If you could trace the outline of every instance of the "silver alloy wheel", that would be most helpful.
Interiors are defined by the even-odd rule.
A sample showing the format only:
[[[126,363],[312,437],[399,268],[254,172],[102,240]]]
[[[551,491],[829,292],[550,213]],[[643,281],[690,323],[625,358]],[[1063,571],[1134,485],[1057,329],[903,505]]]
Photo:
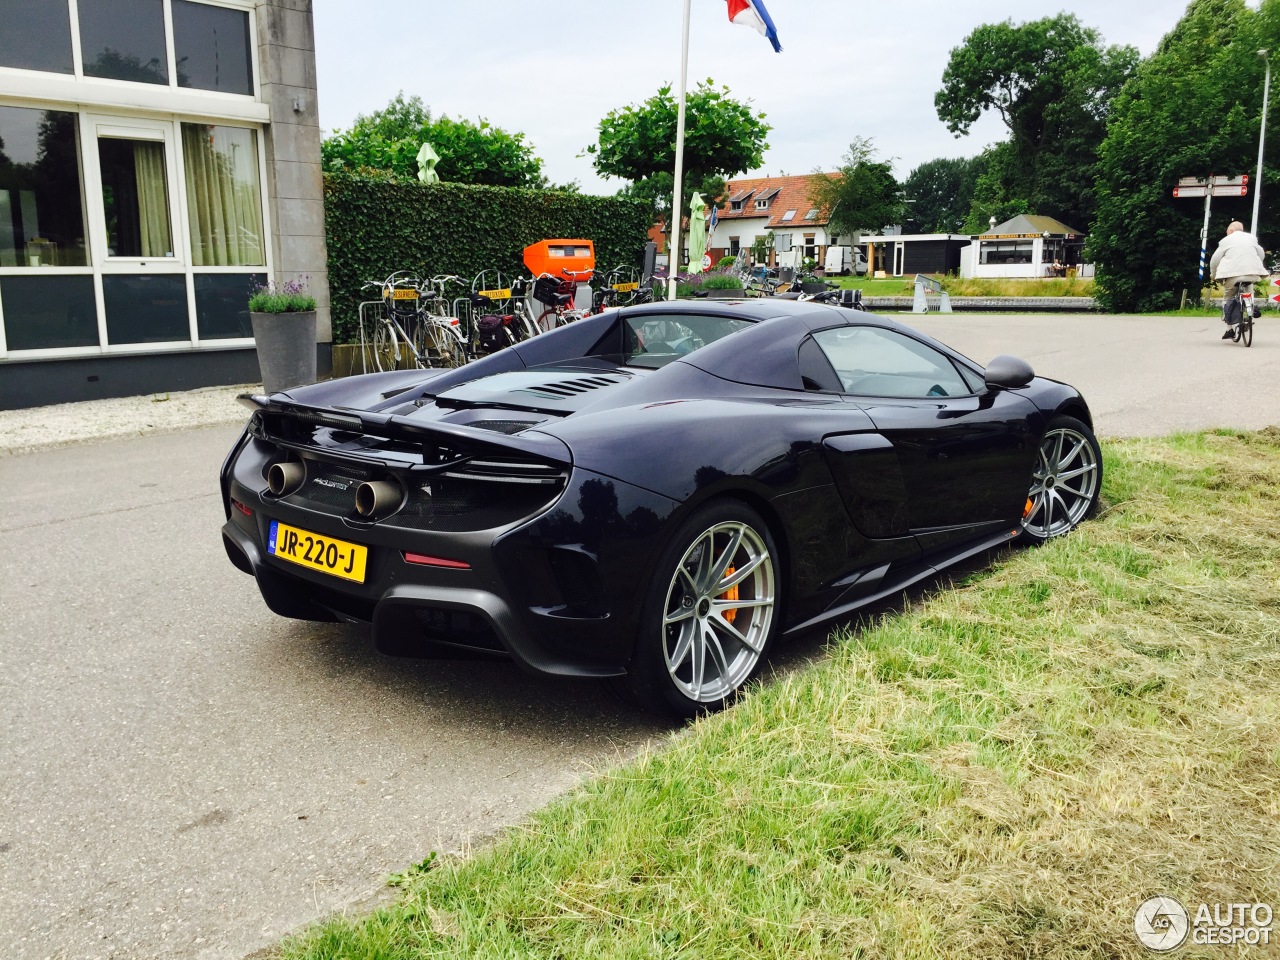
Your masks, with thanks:
[[[1097,496],[1099,479],[1099,462],[1094,446],[1085,435],[1069,427],[1062,427],[1048,431],[1041,443],[1028,497],[1032,502],[1032,509],[1023,521],[1023,527],[1034,536],[1046,539],[1064,534],[1075,528],[1087,515]]]
[[[664,658],[670,678],[681,693],[695,702],[712,703],[731,695],[747,680],[759,661],[771,627],[776,595],[774,564],[764,539],[749,524],[734,521],[715,524],[697,537],[685,552],[669,583],[661,628]]]

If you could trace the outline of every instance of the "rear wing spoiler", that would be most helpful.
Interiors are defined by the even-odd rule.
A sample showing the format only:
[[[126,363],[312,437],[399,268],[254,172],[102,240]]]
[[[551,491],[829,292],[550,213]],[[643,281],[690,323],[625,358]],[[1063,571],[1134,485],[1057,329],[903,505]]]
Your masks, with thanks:
[[[435,473],[454,469],[466,464],[499,466],[533,462],[562,469],[573,464],[570,448],[559,439],[534,431],[514,436],[474,426],[443,423],[422,424],[400,416],[309,405],[273,397],[244,394],[236,399],[254,412],[248,431],[261,439],[301,452],[311,450],[332,457],[416,472]],[[336,448],[346,434],[385,441],[361,451]],[[328,431],[332,445],[319,442],[319,431]]]

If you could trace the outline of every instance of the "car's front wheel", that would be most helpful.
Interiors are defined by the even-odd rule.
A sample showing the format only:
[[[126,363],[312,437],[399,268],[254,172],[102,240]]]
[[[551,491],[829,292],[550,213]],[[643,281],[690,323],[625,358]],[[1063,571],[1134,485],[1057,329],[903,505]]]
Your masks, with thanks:
[[[1028,495],[1029,509],[1022,522],[1024,537],[1034,544],[1068,533],[1096,511],[1101,491],[1102,475],[1102,459],[1099,445],[1091,429],[1078,419],[1064,415],[1053,418],[1041,441]]]
[[[700,508],[682,524],[653,570],[637,639],[637,646],[627,680],[630,690],[643,704],[687,717],[723,707],[759,672],[780,626],[780,573],[777,551],[767,525],[753,509],[736,501],[723,501]]]

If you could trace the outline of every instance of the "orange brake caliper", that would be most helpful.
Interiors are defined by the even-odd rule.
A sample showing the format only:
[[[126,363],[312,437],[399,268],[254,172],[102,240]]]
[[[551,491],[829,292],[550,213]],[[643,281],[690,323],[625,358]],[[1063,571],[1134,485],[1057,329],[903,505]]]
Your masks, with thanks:
[[[718,598],[722,600],[735,601],[739,599],[739,585],[735,585]],[[733,623],[737,613],[737,609],[732,609],[724,612],[723,617],[728,623]],[[726,569],[725,574],[726,577],[731,576],[735,573],[735,568],[731,566]]]

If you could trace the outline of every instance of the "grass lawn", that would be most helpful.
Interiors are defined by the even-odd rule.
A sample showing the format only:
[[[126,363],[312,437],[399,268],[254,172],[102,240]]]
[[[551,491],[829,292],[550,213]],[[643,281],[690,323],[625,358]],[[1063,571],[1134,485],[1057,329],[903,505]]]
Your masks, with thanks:
[[[546,957],[797,958],[1146,957],[1131,928],[1137,904],[1156,893],[1176,896],[1194,912],[1200,902],[1280,902],[1280,428],[1253,434],[1224,432],[1106,443],[1105,507],[1098,519],[1038,550],[1012,550],[963,582],[831,637],[830,658],[762,685],[727,713],[702,719],[638,761],[606,773],[531,818],[483,852],[405,876],[400,901],[365,917],[335,919],[284,944],[288,958]],[[1215,946],[1192,955],[1229,955]]]
[[[951,296],[982,297],[1092,297],[1095,283],[1090,279],[996,279],[941,277],[944,288]],[[859,277],[832,277],[826,278],[842,288],[861,288],[866,296],[911,296],[913,292],[914,274],[900,278],[870,279]]]

